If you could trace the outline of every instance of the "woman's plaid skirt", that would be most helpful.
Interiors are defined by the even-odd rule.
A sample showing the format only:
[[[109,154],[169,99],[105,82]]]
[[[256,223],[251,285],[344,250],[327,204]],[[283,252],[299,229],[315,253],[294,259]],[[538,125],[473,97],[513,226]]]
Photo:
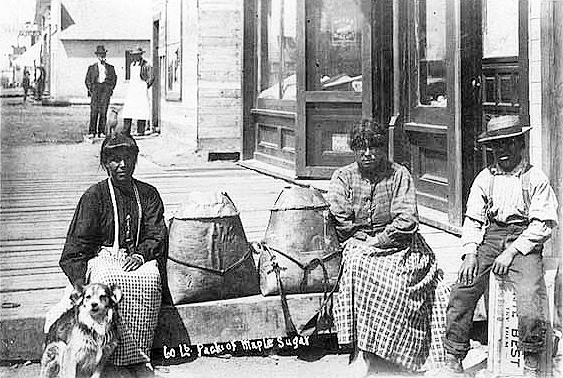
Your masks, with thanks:
[[[156,261],[149,261],[136,270],[129,272],[124,272],[121,267],[121,262],[123,255],[117,256],[108,249],[102,249],[97,257],[88,262],[87,281],[119,285],[123,294],[122,299],[118,306],[119,319],[118,328],[120,335],[120,342],[109,361],[115,365],[120,366],[138,363],[148,362],[155,329],[157,324],[161,301],[161,280]]]
[[[374,248],[363,242],[352,239],[346,244],[343,254],[343,271],[335,306],[335,320],[339,343],[344,344],[354,343],[359,349],[376,355],[410,370],[418,370],[427,362],[426,368],[437,368],[443,363],[445,355],[442,345],[442,338],[445,332],[445,318],[448,295],[448,288],[442,284],[433,252],[420,235],[416,234],[410,247],[402,250],[391,251]]]

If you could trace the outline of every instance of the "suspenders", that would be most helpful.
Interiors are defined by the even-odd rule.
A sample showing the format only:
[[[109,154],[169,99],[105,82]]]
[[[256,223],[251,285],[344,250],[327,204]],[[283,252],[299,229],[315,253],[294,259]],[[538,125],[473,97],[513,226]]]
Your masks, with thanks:
[[[524,203],[524,208],[526,216],[528,216],[530,204],[531,204],[530,185],[530,173],[532,165],[528,164],[525,168],[522,174],[520,175],[520,179],[522,187],[522,196]],[[486,206],[486,226],[489,226],[491,219],[497,214],[493,214],[491,210],[493,203],[493,191],[495,179],[495,175],[493,173],[490,182],[489,189]]]

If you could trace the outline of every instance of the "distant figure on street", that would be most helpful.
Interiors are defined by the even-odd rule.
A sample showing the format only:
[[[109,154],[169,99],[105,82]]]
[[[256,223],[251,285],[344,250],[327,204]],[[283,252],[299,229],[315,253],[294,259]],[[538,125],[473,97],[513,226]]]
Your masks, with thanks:
[[[23,102],[25,105],[28,93],[28,92],[31,86],[30,78],[30,74],[28,70],[26,69],[24,69],[23,77],[22,82],[22,86],[24,93],[23,98]]]
[[[36,85],[35,90],[35,98],[37,101],[41,101],[45,86],[45,77],[46,75],[44,67],[40,66],[36,68],[35,76],[36,75],[35,81]]]
[[[447,312],[447,322],[444,346],[446,350],[447,376],[464,376],[462,362],[471,347],[469,341],[476,304],[488,286],[491,272],[504,279],[515,291],[518,322],[518,349],[524,356],[524,377],[539,377],[539,355],[546,347],[548,316],[547,298],[542,259],[543,244],[550,238],[553,229],[557,224],[557,200],[547,177],[541,170],[529,164],[524,155],[526,144],[524,134],[532,128],[523,124],[517,115],[504,115],[490,120],[485,130],[476,141],[484,144],[492,150],[493,164],[479,172],[470,189],[462,231],[463,261],[458,274],[458,281],[452,289]]]
[[[87,88],[89,97],[91,97],[91,109],[88,136],[93,138],[97,134],[101,138],[105,137],[105,132],[107,113],[109,102],[117,81],[117,78],[114,67],[106,62],[106,55],[107,51],[103,45],[98,45],[94,54],[98,57],[98,62],[89,66],[85,80],[85,84]]]
[[[147,121],[151,118],[150,106],[148,90],[154,82],[154,77],[151,66],[142,57],[144,50],[140,47],[131,52],[132,57],[132,61],[130,69],[130,78],[128,91],[125,99],[123,111],[124,129],[124,133],[131,134],[131,129],[132,119],[137,119],[137,135],[145,135]],[[151,132],[147,130],[147,135]]]

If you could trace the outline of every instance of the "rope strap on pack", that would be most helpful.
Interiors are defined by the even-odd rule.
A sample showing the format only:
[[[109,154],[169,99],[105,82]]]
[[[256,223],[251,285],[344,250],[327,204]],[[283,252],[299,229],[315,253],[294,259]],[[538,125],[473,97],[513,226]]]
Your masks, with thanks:
[[[191,268],[197,269],[216,274],[216,275],[223,276],[241,265],[250,257],[252,253],[252,249],[250,247],[247,252],[243,256],[242,258],[236,261],[236,262],[225,269],[218,269],[201,266],[196,265],[188,262],[182,261],[168,255],[168,259],[178,264]]]

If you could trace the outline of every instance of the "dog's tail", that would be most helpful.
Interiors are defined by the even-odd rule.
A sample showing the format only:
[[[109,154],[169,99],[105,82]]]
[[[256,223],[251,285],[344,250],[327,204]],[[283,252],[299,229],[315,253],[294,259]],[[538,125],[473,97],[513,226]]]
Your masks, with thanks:
[[[41,361],[41,365],[40,378],[53,378],[58,377],[62,365],[62,361],[66,345],[63,341],[56,341],[58,342],[53,342],[47,345],[43,354]]]

